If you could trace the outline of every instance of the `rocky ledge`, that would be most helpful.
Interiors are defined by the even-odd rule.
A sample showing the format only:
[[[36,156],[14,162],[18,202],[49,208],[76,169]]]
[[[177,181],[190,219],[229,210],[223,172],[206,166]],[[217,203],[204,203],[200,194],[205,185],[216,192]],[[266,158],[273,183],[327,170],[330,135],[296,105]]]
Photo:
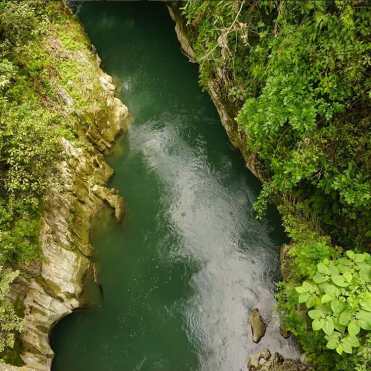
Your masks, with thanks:
[[[124,129],[128,112],[126,107],[114,95],[115,88],[110,77],[98,68],[104,110],[104,120],[92,123],[79,141],[74,142],[63,139],[64,160],[59,164],[57,181],[49,191],[45,201],[45,209],[42,220],[41,239],[42,262],[28,270],[28,274],[17,281],[13,288],[13,295],[24,301],[24,330],[21,337],[21,358],[25,365],[18,367],[0,363],[0,371],[50,371],[54,353],[49,344],[49,334],[51,329],[59,320],[79,307],[84,278],[92,264],[92,249],[89,239],[90,228],[92,219],[105,202],[114,208],[117,219],[121,219],[123,214],[123,203],[117,192],[105,186],[113,171],[104,160],[104,153],[109,150],[117,135]]]
[[[271,354],[270,350],[265,350],[258,353],[251,357],[248,363],[248,369],[251,371],[307,371],[314,370],[309,366],[304,364],[300,361],[297,360],[285,359],[278,353]]]
[[[244,131],[240,130],[234,118],[235,116],[233,110],[228,103],[222,97],[220,86],[223,84],[224,78],[221,70],[217,70],[215,73],[215,78],[209,80],[207,88],[209,94],[217,110],[224,128],[232,145],[239,150],[243,157],[247,167],[258,179],[263,180],[264,178],[264,173],[254,153],[248,152],[246,144],[248,140]],[[196,56],[189,38],[187,29],[184,18],[182,16],[177,3],[173,1],[174,2],[166,3],[171,17],[175,23],[175,31],[183,52],[192,63],[196,63]]]

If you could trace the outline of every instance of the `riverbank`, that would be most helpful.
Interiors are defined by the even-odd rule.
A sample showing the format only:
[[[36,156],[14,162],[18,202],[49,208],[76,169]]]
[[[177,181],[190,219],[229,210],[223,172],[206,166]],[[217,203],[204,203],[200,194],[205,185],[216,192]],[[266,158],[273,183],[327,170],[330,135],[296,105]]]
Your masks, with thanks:
[[[39,118],[48,113],[57,124],[45,124],[56,139],[59,155],[47,165],[55,171],[48,175],[47,186],[41,195],[42,206],[32,217],[39,225],[39,240],[37,257],[30,260],[21,259],[10,263],[19,274],[12,284],[9,295],[20,308],[17,313],[22,319],[22,330],[16,335],[15,350],[7,349],[3,356],[4,361],[15,365],[0,363],[0,370],[50,370],[53,354],[49,344],[49,332],[56,322],[82,305],[81,298],[84,280],[93,275],[94,255],[90,243],[89,236],[92,219],[105,202],[112,206],[118,219],[122,218],[123,202],[115,191],[105,186],[113,171],[105,161],[104,156],[110,149],[115,139],[125,128],[128,113],[126,108],[116,96],[112,78],[101,70],[99,57],[95,53],[82,27],[62,1],[50,3],[46,6],[35,0],[18,8],[13,14],[22,16],[21,10],[36,23],[30,25],[31,31],[37,35],[25,43],[24,47],[14,47],[7,55],[8,60],[18,72],[13,76],[5,92],[10,98],[21,83],[27,87],[22,91],[17,90],[17,99],[29,104],[26,110],[39,112]],[[23,66],[19,65],[19,55],[23,55]],[[42,31],[37,22],[45,22]]]
[[[328,342],[334,330],[324,329],[326,339],[316,326],[307,315],[305,305],[310,308],[320,303],[320,299],[309,294],[299,298],[299,286],[306,280],[312,280],[321,261],[327,264],[341,257],[343,249],[356,248],[367,250],[367,233],[362,220],[357,222],[354,229],[345,212],[342,217],[322,211],[315,211],[315,205],[309,208],[302,199],[311,198],[309,189],[305,195],[305,176],[313,183],[308,188],[320,185],[311,179],[312,173],[317,173],[321,178],[321,169],[316,156],[326,157],[328,153],[310,152],[303,143],[297,145],[298,151],[289,146],[296,134],[287,134],[288,128],[283,131],[273,145],[271,155],[267,153],[271,141],[268,122],[273,127],[277,120],[282,120],[280,113],[287,102],[273,108],[275,103],[274,96],[279,97],[280,87],[265,100],[273,99],[269,107],[245,114],[252,106],[253,99],[261,93],[265,82],[264,67],[268,62],[271,45],[264,43],[270,32],[277,37],[278,33],[275,10],[271,8],[248,6],[242,1],[227,5],[212,3],[196,4],[188,1],[182,10],[180,5],[174,2],[168,8],[176,24],[175,30],[183,50],[189,60],[200,64],[200,84],[210,94],[231,142],[242,154],[249,169],[263,184],[263,190],[255,206],[260,214],[268,201],[275,203],[282,217],[284,227],[291,240],[290,244],[282,247],[281,256],[281,270],[283,278],[277,297],[281,316],[282,333],[286,334],[288,330],[296,336],[309,362],[315,364],[316,369],[325,370],[334,362],[340,370],[366,366],[369,361],[367,354],[367,333],[370,324],[363,323],[361,352],[353,356],[347,344],[346,355],[343,351],[343,344],[335,346]],[[324,195],[320,189],[314,199],[333,205],[339,201],[331,200],[327,188]],[[335,324],[336,330],[334,343],[340,344],[340,333],[345,336],[343,326]],[[342,200],[340,208],[351,210],[355,206]],[[249,120],[260,120],[259,125],[248,130]],[[359,212],[367,214],[366,204],[359,204]],[[368,294],[365,280],[362,284],[364,295]],[[297,45],[291,53],[302,53]],[[358,340],[352,338],[353,346],[360,346]],[[365,194],[359,197],[371,197],[365,186]],[[354,234],[354,240],[350,242],[347,233]],[[330,183],[334,180],[329,176],[325,181]],[[293,171],[297,179],[290,180]],[[328,166],[335,166],[331,158]],[[294,152],[293,158],[289,157],[290,151]],[[369,260],[369,255],[364,254],[364,259]],[[296,170],[290,169],[294,162]],[[314,156],[312,160],[303,156]],[[279,65],[274,65],[279,71]],[[258,132],[266,130],[265,134]],[[336,186],[336,192],[341,188]],[[294,97],[299,93],[293,92]],[[279,173],[283,168],[284,174]],[[337,222],[338,228],[333,227]],[[310,137],[306,139],[308,145]]]

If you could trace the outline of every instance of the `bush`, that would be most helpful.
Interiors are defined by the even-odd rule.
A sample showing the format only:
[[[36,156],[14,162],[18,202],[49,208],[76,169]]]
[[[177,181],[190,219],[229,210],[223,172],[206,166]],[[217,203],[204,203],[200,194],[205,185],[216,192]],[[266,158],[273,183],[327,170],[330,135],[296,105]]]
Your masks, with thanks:
[[[268,203],[274,201],[279,207],[285,228],[292,241],[285,262],[285,282],[280,284],[278,299],[284,325],[296,336],[309,358],[320,371],[335,368],[339,370],[367,369],[369,360],[369,335],[364,327],[356,340],[334,320],[334,336],[329,345],[338,347],[338,352],[328,348],[323,326],[330,332],[330,321],[315,322],[316,332],[312,327],[313,320],[307,315],[307,306],[298,302],[299,294],[295,288],[301,287],[303,299],[310,287],[317,293],[307,297],[310,311],[326,305],[313,297],[327,294],[313,280],[320,264],[328,264],[335,269],[344,269],[342,261],[352,262],[351,256],[342,255],[344,250],[368,251],[371,247],[371,127],[369,114],[370,98],[370,40],[371,16],[366,1],[335,0],[277,1],[248,1],[236,0],[226,2],[206,1],[202,2],[188,1],[183,8],[190,38],[200,65],[200,82],[205,89],[210,79],[216,79],[220,98],[232,113],[236,113],[239,130],[245,133],[247,153],[254,153],[267,177],[255,206],[257,213],[262,216]],[[357,265],[353,261],[351,270],[352,280],[347,287],[339,287],[339,295],[352,307],[354,320],[361,321],[354,296],[367,291],[361,281]],[[313,317],[319,312],[310,312]]]
[[[18,271],[14,271],[6,270],[0,264],[0,353],[4,352],[8,348],[13,348],[16,336],[22,329],[22,322],[21,318],[17,315],[15,310],[13,306],[7,297],[10,288],[10,284],[15,280],[19,273]]]
[[[303,302],[308,310],[309,317],[313,320],[312,327],[314,331],[323,331],[329,349],[335,349],[340,355],[344,352],[352,354],[354,348],[358,348],[364,331],[371,331],[371,293],[369,289],[371,281],[371,257],[368,253],[359,254],[352,251],[347,251],[346,256],[333,260],[325,259],[318,263],[316,272],[312,279],[304,281],[296,290],[299,294],[298,301],[301,305]]]

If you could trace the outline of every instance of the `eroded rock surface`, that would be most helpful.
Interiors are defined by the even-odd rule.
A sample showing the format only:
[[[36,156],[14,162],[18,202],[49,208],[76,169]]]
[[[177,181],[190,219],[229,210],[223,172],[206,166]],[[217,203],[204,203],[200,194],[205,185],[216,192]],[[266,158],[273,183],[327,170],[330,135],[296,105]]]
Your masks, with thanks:
[[[256,354],[251,357],[248,363],[248,370],[251,371],[306,371],[313,370],[311,367],[305,364],[298,360],[284,359],[279,353],[275,353],[271,354],[270,350],[265,350]]]
[[[265,334],[266,329],[266,325],[258,309],[254,308],[250,313],[249,318],[249,322],[251,327],[252,335],[252,340],[256,343],[258,343]]]
[[[121,219],[123,215],[123,202],[115,191],[108,189],[105,184],[112,174],[112,170],[105,161],[103,154],[110,149],[115,138],[123,128],[123,124],[128,114],[127,109],[114,95],[114,88],[111,77],[100,70],[100,80],[106,108],[101,120],[92,124],[86,134],[87,145],[82,146],[64,139],[62,143],[64,151],[64,161],[59,164],[59,175],[45,199],[45,210],[42,220],[41,240],[42,262],[30,272],[29,276],[20,278],[13,287],[16,295],[24,301],[25,309],[24,331],[21,338],[23,352],[20,356],[25,364],[21,368],[0,363],[0,371],[46,371],[50,370],[54,353],[49,344],[49,332],[55,323],[79,307],[83,278],[91,264],[92,249],[88,238],[92,219],[105,200],[114,208],[117,219]]]

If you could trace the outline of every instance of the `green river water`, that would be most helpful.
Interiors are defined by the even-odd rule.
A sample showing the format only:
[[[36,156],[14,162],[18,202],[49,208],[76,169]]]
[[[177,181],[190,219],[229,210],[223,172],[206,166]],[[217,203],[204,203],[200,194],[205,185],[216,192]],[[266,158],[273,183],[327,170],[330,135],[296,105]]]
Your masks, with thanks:
[[[78,14],[103,61],[103,68],[113,76],[119,88],[118,94],[127,105],[134,119],[127,135],[119,140],[108,160],[116,172],[111,182],[126,200],[127,214],[123,224],[116,224],[107,210],[97,218],[92,236],[103,293],[101,300],[92,309],[77,311],[57,324],[51,335],[51,343],[56,355],[53,365],[53,371],[236,371],[245,369],[248,354],[267,347],[287,355],[296,356],[295,347],[279,335],[277,319],[272,313],[274,282],[278,280],[278,250],[284,238],[279,221],[274,213],[262,222],[257,222],[251,209],[259,189],[259,184],[245,167],[242,158],[230,145],[215,109],[207,94],[202,93],[198,83],[197,66],[190,64],[181,53],[172,22],[163,3],[149,2],[88,2],[78,8]],[[269,324],[266,335],[258,345],[252,343],[247,314],[254,307],[258,307]]]

